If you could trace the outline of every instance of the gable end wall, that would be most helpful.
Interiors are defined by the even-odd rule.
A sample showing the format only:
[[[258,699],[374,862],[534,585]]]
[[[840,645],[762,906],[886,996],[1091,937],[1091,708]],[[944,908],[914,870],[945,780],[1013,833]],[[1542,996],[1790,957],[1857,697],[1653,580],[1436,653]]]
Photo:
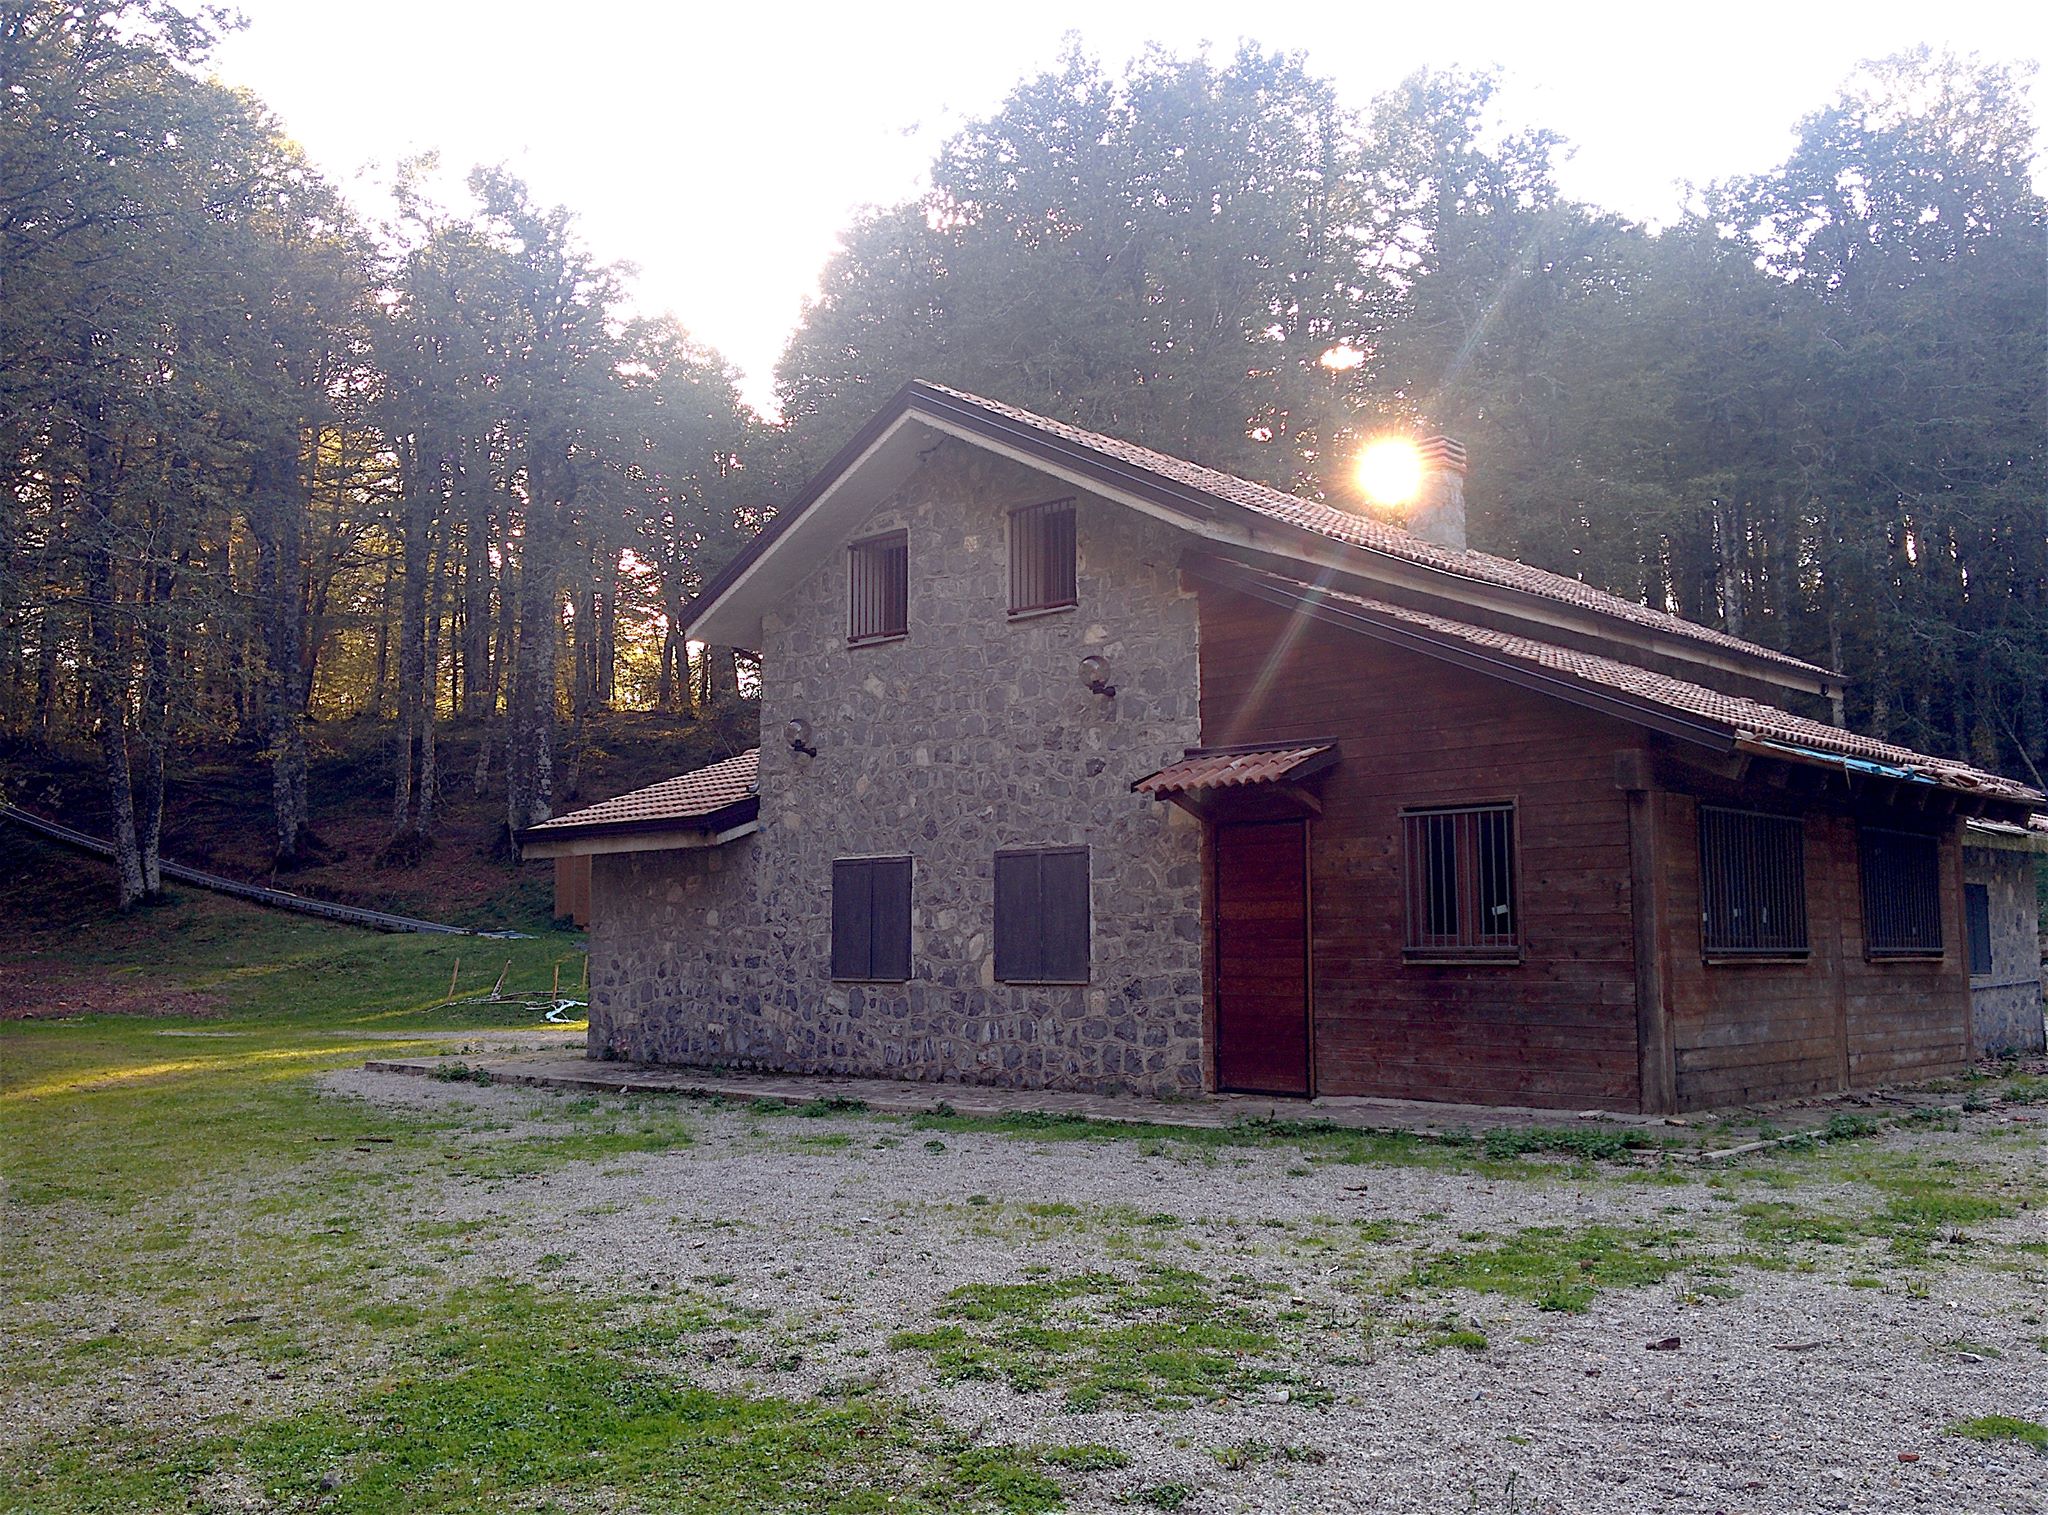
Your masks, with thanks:
[[[715,882],[706,863],[605,859],[593,963],[592,1052],[644,1060],[1053,1088],[1192,1092],[1202,1087],[1201,828],[1181,812],[1130,793],[1130,785],[1199,741],[1196,603],[1178,581],[1178,532],[1086,494],[1078,499],[1079,608],[1012,622],[1008,617],[1007,511],[1074,493],[1055,480],[952,440],[937,444],[902,488],[844,539],[904,528],[910,547],[909,636],[885,645],[847,646],[847,554],[838,551],[764,622],[760,835],[733,847]],[[1077,845],[1091,847],[1092,981],[1080,986],[1002,985],[993,976],[993,858],[999,848]],[[836,984],[830,977],[830,878],[835,857],[912,856],[912,979],[906,984]],[[1077,664],[1090,652],[1107,658],[1118,694],[1109,700],[1081,688]],[[793,754],[782,734],[786,721],[808,720],[817,758]]]

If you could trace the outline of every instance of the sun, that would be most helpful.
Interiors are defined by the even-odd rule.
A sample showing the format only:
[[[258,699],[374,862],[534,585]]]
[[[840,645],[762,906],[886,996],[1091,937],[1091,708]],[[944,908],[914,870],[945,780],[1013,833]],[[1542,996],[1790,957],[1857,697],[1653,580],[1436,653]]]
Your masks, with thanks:
[[[1402,436],[1388,435],[1372,439],[1360,452],[1354,470],[1357,483],[1368,500],[1381,506],[1402,506],[1412,503],[1420,492],[1423,475],[1423,463],[1420,451],[1414,442]]]

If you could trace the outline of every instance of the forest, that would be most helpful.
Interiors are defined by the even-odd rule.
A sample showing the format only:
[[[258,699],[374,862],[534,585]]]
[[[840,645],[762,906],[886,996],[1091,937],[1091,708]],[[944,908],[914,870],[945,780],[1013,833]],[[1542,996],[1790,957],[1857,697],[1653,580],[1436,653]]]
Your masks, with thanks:
[[[1474,542],[1846,671],[1842,721],[2040,783],[2048,739],[2048,251],[2028,77],[2014,67],[1924,50],[1868,63],[1798,123],[1791,153],[1767,173],[1689,188],[1682,216],[1653,229],[1572,200],[1557,188],[1560,136],[1499,121],[1489,73],[1427,70],[1375,100],[1343,101],[1309,58],[1244,46],[1224,57],[1150,51],[1114,71],[1079,46],[944,144],[922,194],[849,224],[774,374],[779,415],[750,410],[733,367],[673,321],[632,317],[630,274],[591,253],[569,208],[543,204],[504,166],[478,166],[450,198],[431,159],[400,166],[374,219],[314,170],[264,104],[209,74],[221,18],[164,0],[0,0],[0,732],[16,755],[88,749],[104,783],[124,906],[157,894],[167,770],[202,748],[268,775],[277,869],[293,870],[308,842],[308,733],[321,721],[376,721],[388,770],[388,866],[404,869],[433,845],[447,731],[482,732],[461,782],[501,796],[506,834],[553,813],[563,743],[599,712],[652,709],[686,724],[742,701],[754,675],[745,651],[687,645],[677,629],[689,599],[906,378],[963,387],[1297,492],[1342,498],[1358,444],[1390,426],[1447,430],[1468,444]],[[747,236],[707,218],[699,236]]]

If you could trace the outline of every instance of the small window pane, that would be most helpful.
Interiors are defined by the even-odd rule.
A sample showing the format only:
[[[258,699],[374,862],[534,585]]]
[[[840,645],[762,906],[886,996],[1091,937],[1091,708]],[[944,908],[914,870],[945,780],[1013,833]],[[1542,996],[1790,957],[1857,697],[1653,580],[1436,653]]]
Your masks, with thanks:
[[[855,641],[901,636],[907,631],[908,542],[906,532],[854,544],[849,550],[849,639]]]
[[[1969,959],[1969,973],[1974,977],[1989,976],[1993,969],[1988,886],[1979,882],[1965,885],[1965,896]]]
[[[1520,951],[1514,849],[1514,808],[1510,804],[1404,812],[1402,819],[1407,901],[1406,951],[1412,956],[1513,957]]]
[[[1804,875],[1803,822],[1796,818],[1707,806],[1699,807],[1702,944],[1707,955],[1801,956],[1809,951]]]
[[[1938,842],[1930,836],[1865,827],[1860,836],[1863,902],[1866,951],[1872,956],[1940,956],[1944,952]]]
[[[1077,602],[1075,508],[1071,499],[1026,507],[1013,512],[1010,517],[1011,614],[1070,606]]]

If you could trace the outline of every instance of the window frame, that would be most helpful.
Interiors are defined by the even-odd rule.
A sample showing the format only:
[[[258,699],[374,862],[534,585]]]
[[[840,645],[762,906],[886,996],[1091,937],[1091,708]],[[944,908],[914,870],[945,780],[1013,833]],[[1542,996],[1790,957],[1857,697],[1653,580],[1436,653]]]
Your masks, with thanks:
[[[1526,954],[1520,869],[1520,805],[1514,798],[1448,804],[1407,806],[1399,812],[1399,841],[1404,918],[1402,955],[1404,963],[1420,965],[1511,965],[1523,962]],[[1452,819],[1451,911],[1463,927],[1466,891],[1480,885],[1483,864],[1478,852],[1485,842],[1476,832],[1468,843],[1457,836],[1457,817],[1505,816],[1507,822],[1499,834],[1506,850],[1504,876],[1509,932],[1474,931],[1473,941],[1447,943],[1439,939],[1446,933],[1426,931],[1427,913],[1436,896],[1434,843],[1428,839],[1433,819]],[[1482,885],[1472,910],[1486,910],[1486,896]]]
[[[1076,497],[1069,496],[1011,508],[1006,517],[1006,539],[1008,559],[1008,618],[1016,621],[1078,608],[1078,513]],[[1033,533],[1033,551],[1041,554],[1036,570],[1042,583],[1064,574],[1067,597],[1020,604],[1020,576],[1028,571],[1027,561],[1020,549],[1020,538],[1028,532]],[[1045,522],[1064,517],[1065,563],[1057,568],[1047,566]]]
[[[1086,844],[1002,849],[995,851],[992,872],[992,922],[991,943],[994,976],[998,982],[1019,985],[1074,986],[1092,982],[1092,853]],[[1047,858],[1077,856],[1083,861],[1078,933],[1081,957],[1078,977],[1051,971],[1056,965],[1048,963],[1046,893],[1044,863]],[[1036,864],[1031,888],[1034,904],[1030,920],[1035,929],[1033,941],[1017,942],[1006,929],[1004,867],[1027,860]]]
[[[828,976],[836,983],[906,983],[912,978],[915,865],[912,856],[894,854],[833,858],[828,903]],[[847,942],[842,957],[842,890],[858,878],[865,895],[861,905],[865,920],[865,940],[859,943]],[[877,878],[885,869],[892,873],[901,865],[902,895],[900,912],[878,909]],[[877,960],[887,931],[893,945],[900,945],[902,973],[878,971]],[[878,968],[885,970],[896,966],[884,960]]]
[[[847,603],[846,642],[849,647],[877,645],[908,637],[909,567],[909,533],[906,527],[866,536],[849,543],[847,549]],[[900,612],[893,625],[873,630],[862,631],[862,561],[878,559],[883,549],[898,549],[901,553]],[[886,596],[890,587],[885,581],[882,592]]]
[[[1696,805],[1697,858],[1701,956],[1706,963],[1810,962],[1813,953],[1806,857],[1806,824],[1803,816],[1734,805],[1703,802]],[[1709,854],[1710,841],[1709,816],[1731,817],[1780,828],[1794,840],[1790,859],[1793,884],[1788,897],[1797,905],[1796,940],[1740,942],[1732,918],[1721,923],[1721,934],[1717,939],[1714,912],[1717,879],[1725,890],[1739,861],[1732,859],[1719,868]],[[1762,908],[1753,897],[1744,902],[1751,912]]]
[[[1857,836],[1860,908],[1865,959],[1872,962],[1937,961],[1947,958],[1946,912],[1942,883],[1941,837],[1930,834],[1860,823]],[[1879,847],[1892,847],[1904,842],[1924,847],[1929,867],[1922,900],[1931,908],[1932,944],[1925,941],[1878,944],[1873,934],[1873,838],[1883,839]],[[1913,889],[1913,880],[1886,879],[1884,888],[1891,897],[1882,903],[1895,907],[1900,904],[1899,891]]]
[[[1966,944],[1969,976],[1974,979],[1992,977],[1995,972],[1995,948],[1992,934],[1990,888],[1988,883],[1965,881],[1964,887]]]

